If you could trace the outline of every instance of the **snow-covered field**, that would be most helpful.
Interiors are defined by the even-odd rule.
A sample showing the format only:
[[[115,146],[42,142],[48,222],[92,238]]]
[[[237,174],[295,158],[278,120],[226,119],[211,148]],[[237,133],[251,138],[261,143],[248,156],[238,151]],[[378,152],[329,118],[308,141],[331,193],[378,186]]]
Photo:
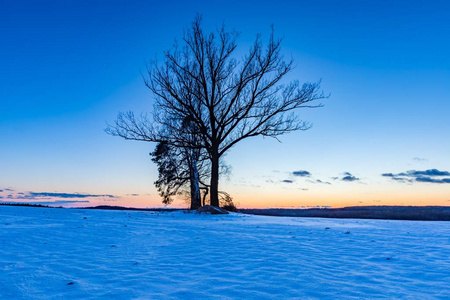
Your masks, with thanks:
[[[346,299],[359,298],[450,299],[450,222],[417,222],[411,221],[320,219],[252,216],[235,214],[223,216],[202,215],[179,212],[160,213],[133,211],[111,211],[68,209],[54,209],[0,206],[0,299],[136,299],[297,299],[320,298]]]

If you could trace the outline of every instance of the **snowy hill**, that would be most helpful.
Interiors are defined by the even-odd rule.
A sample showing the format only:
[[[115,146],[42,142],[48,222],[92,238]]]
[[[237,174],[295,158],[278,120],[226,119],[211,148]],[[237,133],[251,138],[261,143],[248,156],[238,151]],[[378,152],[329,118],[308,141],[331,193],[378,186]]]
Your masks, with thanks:
[[[234,214],[223,216],[200,215],[192,213],[90,210],[0,206],[0,299],[75,299],[79,298],[154,299],[218,299],[371,298],[450,299],[450,222],[437,222],[271,217]]]

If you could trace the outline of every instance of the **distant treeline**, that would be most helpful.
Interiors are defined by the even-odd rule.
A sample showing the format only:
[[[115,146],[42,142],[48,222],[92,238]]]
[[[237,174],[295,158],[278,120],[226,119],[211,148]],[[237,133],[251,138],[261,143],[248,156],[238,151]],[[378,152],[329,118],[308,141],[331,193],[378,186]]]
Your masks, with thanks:
[[[34,207],[44,207],[48,208],[50,206],[46,205],[37,204],[21,203],[10,203],[6,202],[4,203],[0,203],[0,205],[5,206],[17,206]]]
[[[240,212],[249,214],[273,216],[304,217],[339,218],[372,219],[410,220],[437,221],[450,221],[450,206],[357,206],[353,207],[317,209],[275,209],[240,209]]]
[[[84,207],[81,209],[92,209],[111,210],[125,210],[144,211],[149,211],[164,212],[168,212],[182,210],[186,210],[188,209],[174,208],[135,208],[118,206],[100,205],[101,206],[88,207]]]

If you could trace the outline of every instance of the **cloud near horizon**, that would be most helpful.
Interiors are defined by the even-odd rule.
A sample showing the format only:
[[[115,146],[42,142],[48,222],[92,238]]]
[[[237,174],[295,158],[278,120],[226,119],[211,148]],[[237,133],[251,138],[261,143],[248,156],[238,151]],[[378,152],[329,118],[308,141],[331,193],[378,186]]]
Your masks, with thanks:
[[[2,200],[0,203],[15,204],[31,204],[48,205],[63,204],[82,203],[90,203],[90,201],[88,200],[65,200],[45,201],[6,201]],[[19,199],[14,199],[17,200]]]
[[[429,169],[424,171],[412,170],[407,171],[395,174],[396,173],[384,173],[380,176],[392,178],[390,179],[400,182],[406,182],[410,183],[415,182],[438,183],[439,184],[450,183],[450,172],[446,171],[441,171],[437,169]]]
[[[92,194],[72,193],[62,193],[42,192],[29,192],[30,197],[49,197],[68,198],[75,198],[100,197],[114,198],[117,196],[106,194],[98,195]]]
[[[80,202],[85,202],[77,199],[86,199],[86,202],[90,202],[87,200],[90,198],[105,198],[110,199],[107,201],[113,201],[119,197],[114,195],[106,194],[98,194],[76,193],[70,193],[48,192],[31,192],[33,191],[25,192],[20,192],[16,191],[7,195],[6,194],[6,198],[12,200],[23,200],[27,201],[42,200],[46,200],[46,202],[60,201],[62,203],[73,203],[67,201]],[[0,192],[12,191],[10,189],[2,189]],[[3,194],[2,196],[3,200],[5,198]]]

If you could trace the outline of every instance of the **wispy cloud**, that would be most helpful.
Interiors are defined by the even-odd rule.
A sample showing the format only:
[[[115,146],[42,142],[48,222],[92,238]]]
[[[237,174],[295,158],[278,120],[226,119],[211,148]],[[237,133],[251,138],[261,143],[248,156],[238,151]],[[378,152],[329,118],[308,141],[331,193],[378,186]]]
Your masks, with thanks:
[[[428,160],[428,159],[418,157],[414,157],[413,160],[419,162],[429,161]]]
[[[0,203],[20,204],[31,204],[50,205],[58,205],[78,203],[88,203],[91,201],[85,200],[56,200],[54,201],[0,201]]]
[[[29,196],[34,198],[39,197],[48,197],[69,198],[89,198],[93,197],[94,198],[98,197],[115,198],[115,196],[114,195],[104,194],[99,195],[93,194],[72,193],[62,193],[42,192],[29,192]]]
[[[410,183],[414,182],[437,183],[439,184],[450,183],[450,172],[446,171],[441,171],[437,169],[430,169],[421,171],[415,170],[410,170],[405,172],[397,173],[384,173],[380,176],[392,178],[390,179],[400,182],[406,182]]]
[[[64,203],[71,203],[65,201],[74,201],[79,202],[78,198],[79,199],[86,199],[86,201],[93,198],[97,198],[110,199],[107,201],[112,201],[120,197],[114,195],[108,194],[101,194],[75,193],[71,193],[49,192],[34,192],[30,191],[26,192],[21,192],[15,191],[11,189],[4,189],[0,191],[2,194],[3,192],[2,198],[5,199],[5,197],[10,200],[16,200],[35,201],[44,200],[47,202],[60,201],[64,201]],[[4,194],[8,191],[7,195]]]
[[[331,183],[326,181],[323,181],[319,179],[318,180],[317,178],[316,183],[326,184],[331,185]]]
[[[284,183],[291,183],[295,182],[292,180],[286,179],[281,181]]]
[[[384,177],[388,177],[395,181],[406,183],[411,183],[413,180],[407,177],[398,176],[397,174],[389,173],[384,173],[380,175]]]

